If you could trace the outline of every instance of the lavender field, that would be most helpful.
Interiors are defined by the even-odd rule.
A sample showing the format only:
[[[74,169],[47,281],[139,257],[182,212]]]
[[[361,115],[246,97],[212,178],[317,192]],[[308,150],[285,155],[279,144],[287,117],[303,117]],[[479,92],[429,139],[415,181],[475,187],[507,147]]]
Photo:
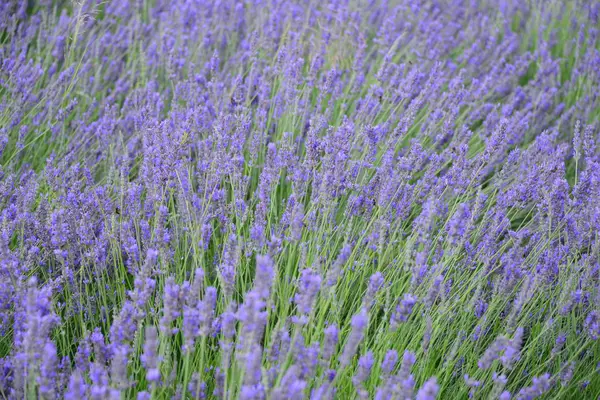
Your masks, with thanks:
[[[600,398],[600,7],[597,1],[519,0],[0,0],[0,399],[365,399],[388,400],[478,399],[596,399]]]

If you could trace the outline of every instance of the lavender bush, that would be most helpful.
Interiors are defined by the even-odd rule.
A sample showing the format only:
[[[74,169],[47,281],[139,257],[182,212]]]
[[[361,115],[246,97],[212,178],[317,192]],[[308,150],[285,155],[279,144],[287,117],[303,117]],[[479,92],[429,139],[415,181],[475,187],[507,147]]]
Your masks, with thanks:
[[[3,0],[0,9],[0,391],[2,399],[205,399],[465,399],[599,398],[600,392],[600,157],[597,122],[600,116],[600,3],[591,1],[394,1],[80,0]]]

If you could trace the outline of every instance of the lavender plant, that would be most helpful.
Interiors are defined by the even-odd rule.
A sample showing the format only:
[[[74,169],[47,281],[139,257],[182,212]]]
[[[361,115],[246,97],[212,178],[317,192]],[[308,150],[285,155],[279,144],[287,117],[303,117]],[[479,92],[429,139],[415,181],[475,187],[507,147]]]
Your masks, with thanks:
[[[326,1],[82,0],[4,0],[0,6],[0,393],[3,399],[276,399],[597,398],[600,394],[600,172],[598,121],[600,114],[600,4],[588,1]]]

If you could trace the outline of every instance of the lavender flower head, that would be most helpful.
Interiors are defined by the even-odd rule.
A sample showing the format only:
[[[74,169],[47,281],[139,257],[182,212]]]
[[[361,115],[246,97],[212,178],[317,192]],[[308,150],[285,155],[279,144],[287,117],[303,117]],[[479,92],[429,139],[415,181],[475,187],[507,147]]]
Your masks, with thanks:
[[[417,393],[416,398],[418,400],[433,400],[437,398],[438,390],[439,392],[439,387],[437,383],[437,380],[434,376],[424,383]]]

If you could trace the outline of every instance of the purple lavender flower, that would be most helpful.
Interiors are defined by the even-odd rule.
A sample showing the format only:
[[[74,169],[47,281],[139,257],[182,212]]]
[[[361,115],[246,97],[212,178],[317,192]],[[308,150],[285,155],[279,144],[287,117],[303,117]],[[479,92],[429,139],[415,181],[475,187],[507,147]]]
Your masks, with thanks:
[[[337,326],[332,324],[325,328],[324,333],[325,336],[321,353],[322,358],[327,362],[331,359],[332,355],[335,353],[336,347],[338,343],[339,337],[339,332]]]
[[[467,373],[465,376],[464,374],[464,379],[466,386],[470,388],[469,393],[469,397],[471,398],[475,397],[476,389],[481,386],[482,382],[471,378]]]
[[[509,400],[511,399],[511,395],[510,392],[506,391],[504,391],[498,396],[499,400]]]
[[[210,333],[212,328],[215,312],[217,300],[217,288],[210,286],[205,289],[204,298],[198,302],[199,330],[199,336],[208,336]]]
[[[430,308],[435,302],[439,294],[440,290],[440,286],[444,279],[445,278],[442,275],[436,276],[424,300],[424,304],[426,308]]]
[[[256,399],[265,398],[264,389],[261,383],[261,368],[262,350],[259,346],[255,346],[252,350],[250,350],[246,356],[244,368],[244,383],[242,386],[240,394],[240,398],[245,399]]]
[[[274,264],[269,255],[262,256],[258,255],[256,258],[256,267],[255,288],[261,295],[265,299],[269,297],[271,286],[273,282],[274,273]]]
[[[557,354],[562,350],[564,345],[566,342],[566,335],[562,334],[559,334],[555,340],[555,344],[551,352],[553,356]]]
[[[552,385],[550,375],[547,373],[538,377],[534,377],[532,381],[532,385],[524,388],[519,391],[516,396],[516,399],[521,400],[527,400],[536,398],[541,396],[550,389]]]
[[[87,389],[87,385],[81,374],[80,370],[75,370],[70,376],[68,385],[67,389],[64,394],[65,400],[76,400],[84,398]]]
[[[151,399],[151,395],[149,392],[145,391],[139,391],[137,395],[137,400],[149,400]]]
[[[600,311],[593,311],[588,314],[585,320],[585,327],[588,333],[593,340],[597,340],[600,336]]]
[[[506,338],[502,337],[498,337],[487,349],[480,360],[478,362],[478,367],[484,370],[489,369],[494,361],[500,358],[502,352],[506,349],[508,342]]]
[[[298,293],[295,295],[294,300],[298,307],[300,313],[305,314],[309,314],[313,307],[315,301],[320,289],[321,283],[321,277],[316,273],[310,269],[304,269],[301,273],[298,286]]]
[[[356,373],[352,379],[354,385],[360,398],[368,398],[369,394],[364,387],[364,383],[368,378],[374,363],[373,353],[369,351],[365,355],[360,357],[358,363],[358,368]]]
[[[482,318],[482,317],[485,313],[486,312],[488,307],[488,303],[487,303],[481,299],[478,299],[475,303],[474,312],[476,317],[478,318]]]
[[[106,399],[109,394],[109,384],[108,375],[103,367],[97,363],[94,363],[90,370],[90,378],[91,382],[90,391],[90,398],[96,400]]]
[[[175,333],[171,325],[175,319],[179,316],[180,310],[180,286],[176,284],[173,278],[169,276],[164,288],[164,299],[163,314],[160,321],[160,328],[162,333],[169,334]]]
[[[439,389],[436,378],[432,377],[424,383],[417,393],[416,398],[418,400],[435,400],[437,396]]]
[[[334,286],[337,282],[342,271],[344,265],[348,260],[352,252],[352,247],[347,243],[341,250],[337,258],[334,263],[330,268],[327,273],[325,281],[326,281],[326,286],[329,287]]]
[[[351,324],[352,329],[347,339],[342,353],[339,359],[341,369],[348,365],[355,354],[358,347],[364,336],[368,323],[368,315],[366,309],[362,308],[361,311],[352,317]]]
[[[117,345],[119,346],[114,346],[112,351],[113,355],[111,362],[110,374],[111,382],[115,385],[117,390],[126,390],[130,385],[127,369],[128,369],[129,356],[131,349],[126,345]]]
[[[371,308],[373,302],[378,291],[381,289],[385,282],[384,278],[382,273],[377,272],[371,276],[369,280],[369,284],[363,302],[367,308]]]
[[[225,290],[226,297],[230,297],[233,292],[233,288],[235,284],[236,270],[236,266],[238,262],[239,252],[238,240],[235,234],[231,234],[228,239],[219,270],[222,277]]]
[[[395,367],[398,360],[398,355],[397,351],[393,350],[389,350],[386,354],[383,361],[382,362],[381,368],[383,373],[388,375],[391,374]]]
[[[266,322],[267,314],[264,310],[265,304],[260,295],[254,291],[250,291],[246,296],[244,302],[237,311],[236,317],[243,325],[243,329],[240,333],[240,338],[244,351],[242,354],[250,350],[255,342],[262,336]]]
[[[202,382],[199,373],[194,373],[188,385],[187,389],[193,399],[204,399],[206,396],[205,391],[206,393],[206,383]]]
[[[562,386],[567,386],[572,379],[574,374],[575,364],[574,360],[570,362],[566,363],[565,363],[561,366],[561,370],[559,375],[560,381]]]
[[[396,329],[400,323],[407,321],[417,301],[416,297],[410,294],[405,294],[402,300],[399,301],[397,306],[391,317],[391,323],[392,329]]]
[[[42,398],[52,398],[56,396],[56,386],[58,375],[58,364],[57,349],[53,342],[47,341],[46,345],[44,346],[38,379],[38,387],[39,393]]]
[[[147,326],[145,332],[145,337],[143,353],[141,359],[142,364],[146,370],[146,378],[148,382],[155,383],[160,380],[160,372],[158,369],[158,357],[157,353],[158,349],[158,336],[156,328],[153,326]]]
[[[518,361],[521,344],[524,331],[520,326],[516,331],[514,335],[513,339],[509,340],[506,346],[504,353],[500,358],[500,360],[504,367],[508,370],[510,370],[515,362]]]

